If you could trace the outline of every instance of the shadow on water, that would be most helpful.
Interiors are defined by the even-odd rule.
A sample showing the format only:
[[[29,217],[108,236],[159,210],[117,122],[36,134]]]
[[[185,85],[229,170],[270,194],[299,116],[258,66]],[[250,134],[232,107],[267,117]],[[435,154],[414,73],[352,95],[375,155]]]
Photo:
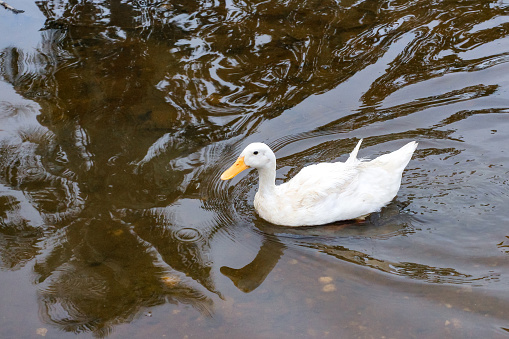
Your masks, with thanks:
[[[413,233],[434,233],[426,226],[436,202],[460,210],[468,205],[485,210],[507,202],[505,170],[494,165],[482,173],[461,156],[464,138],[456,133],[465,119],[487,115],[507,116],[507,84],[485,81],[470,83],[471,74],[508,63],[509,51],[496,42],[508,40],[508,5],[502,1],[397,2],[311,0],[276,2],[221,2],[197,1],[166,2],[114,1],[108,2],[36,1],[39,10],[46,19],[37,48],[30,50],[9,46],[0,51],[0,78],[24,99],[19,102],[0,101],[0,270],[15,271],[32,264],[41,317],[48,324],[70,333],[90,332],[99,337],[112,334],[115,326],[131,322],[147,309],[162,304],[188,305],[205,317],[212,318],[234,293],[229,284],[246,293],[257,293],[285,256],[319,256],[320,266],[341,265],[349,278],[355,272],[369,278],[379,273],[407,293],[417,293],[423,284],[444,284],[439,296],[449,293],[448,284],[479,284],[496,279],[496,273],[428,256],[424,243],[408,244]],[[307,163],[333,161],[350,152],[357,140],[357,134],[365,139],[365,146],[381,153],[401,140],[423,140],[403,183],[409,192],[361,225],[348,223],[301,229],[275,227],[255,217],[251,204],[257,178],[253,172],[228,184],[219,181],[219,174],[251,137],[269,143],[278,153],[278,182],[291,177]],[[488,203],[477,202],[476,183],[488,175],[493,186]],[[461,73],[469,81],[430,85],[405,93],[406,88]],[[315,99],[316,110],[307,112],[306,101],[344,89],[339,100]],[[411,122],[386,129],[380,125],[400,118]],[[462,107],[452,113],[428,115],[437,108]],[[489,107],[474,103],[489,97],[500,101]],[[437,175],[433,167],[441,160],[447,176]],[[313,258],[302,268],[314,276]],[[238,260],[220,260],[226,253],[239,254]],[[292,334],[274,324],[271,333]],[[458,178],[453,164],[466,163]],[[496,319],[504,314],[483,304]],[[416,287],[406,287],[402,281],[417,280]],[[405,255],[405,249],[415,245],[415,255]],[[506,239],[497,247],[506,254]],[[449,252],[434,252],[441,259]],[[486,45],[490,52],[476,51]],[[240,252],[250,258],[246,265]]]

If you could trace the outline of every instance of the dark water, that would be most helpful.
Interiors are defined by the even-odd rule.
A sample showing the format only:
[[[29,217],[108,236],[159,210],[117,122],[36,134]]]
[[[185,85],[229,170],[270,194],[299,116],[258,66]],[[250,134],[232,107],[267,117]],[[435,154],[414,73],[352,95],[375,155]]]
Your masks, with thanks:
[[[501,338],[509,336],[509,7],[508,1],[331,1],[326,0],[252,1],[9,1],[12,6],[26,11],[17,15],[0,7],[0,333],[0,338],[67,338],[76,337],[145,338]],[[257,186],[255,173],[245,173],[226,183],[218,178],[249,142],[262,141],[272,146],[278,157],[278,182],[287,179],[307,164],[345,159],[359,138],[365,138],[360,157],[375,157],[416,139],[420,145],[405,173],[401,190],[395,201],[362,224],[345,224],[295,230],[273,226],[258,218],[251,204]]]

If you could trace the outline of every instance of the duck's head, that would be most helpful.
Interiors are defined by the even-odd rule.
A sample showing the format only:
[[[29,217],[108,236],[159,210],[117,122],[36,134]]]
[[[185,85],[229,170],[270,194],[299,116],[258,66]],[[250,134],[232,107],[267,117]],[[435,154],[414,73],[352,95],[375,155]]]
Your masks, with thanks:
[[[227,180],[232,178],[244,170],[248,168],[254,168],[258,170],[269,169],[275,170],[276,158],[273,152],[266,144],[262,143],[251,143],[244,149],[235,163],[221,175],[221,180]]]

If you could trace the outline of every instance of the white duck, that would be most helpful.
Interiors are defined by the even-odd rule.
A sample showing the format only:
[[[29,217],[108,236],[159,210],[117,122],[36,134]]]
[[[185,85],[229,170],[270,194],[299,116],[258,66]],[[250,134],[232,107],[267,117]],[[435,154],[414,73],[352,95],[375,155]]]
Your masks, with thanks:
[[[356,159],[361,143],[361,139],[345,162],[321,163],[305,167],[289,181],[280,185],[275,185],[276,171],[276,157],[272,150],[266,145],[262,143],[252,143],[245,148],[235,163],[221,175],[221,180],[228,180],[247,168],[254,168],[258,170],[259,176],[259,189],[255,196],[254,205],[259,215],[264,219],[275,224],[287,226],[303,226],[320,225],[342,220],[361,219],[373,212],[378,211],[395,197],[400,187],[402,174],[417,146],[415,141],[409,143],[398,150],[369,161]]]

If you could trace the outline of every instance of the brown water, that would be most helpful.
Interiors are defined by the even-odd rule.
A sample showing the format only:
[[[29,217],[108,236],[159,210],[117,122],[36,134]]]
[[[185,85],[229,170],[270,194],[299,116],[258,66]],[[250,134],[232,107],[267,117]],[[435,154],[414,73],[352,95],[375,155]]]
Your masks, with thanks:
[[[509,338],[509,1],[339,1],[325,0],[251,1],[47,1],[9,0],[10,5],[26,11],[16,15],[0,7],[0,287],[0,338],[39,338],[106,337],[113,338]],[[278,182],[290,177],[307,164],[345,159],[360,137],[365,139],[359,156],[372,157],[394,150],[414,139],[420,145],[405,173],[401,189],[395,201],[362,224],[340,224],[316,228],[292,229],[273,226],[257,217],[252,205],[257,182],[253,171],[224,183],[218,178],[249,142],[262,141],[272,146],[278,158]]]

